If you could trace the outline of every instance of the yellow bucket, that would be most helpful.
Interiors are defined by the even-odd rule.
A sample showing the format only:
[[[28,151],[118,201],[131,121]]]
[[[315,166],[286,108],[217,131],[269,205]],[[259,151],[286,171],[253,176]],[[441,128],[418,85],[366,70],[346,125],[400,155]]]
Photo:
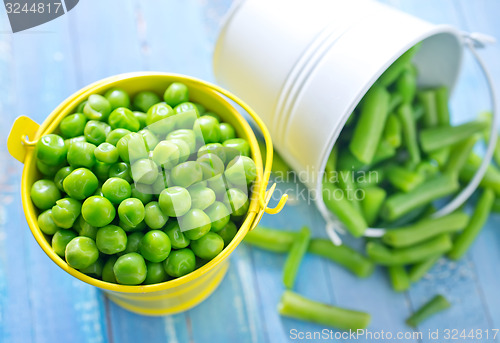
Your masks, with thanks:
[[[61,103],[41,125],[24,116],[17,118],[8,137],[8,149],[11,155],[24,164],[21,186],[22,201],[28,224],[37,242],[45,252],[59,267],[80,280],[104,290],[110,299],[127,310],[145,315],[161,315],[172,314],[188,310],[203,301],[214,291],[222,280],[228,268],[228,258],[230,254],[242,240],[248,231],[254,229],[264,213],[276,214],[282,209],[287,199],[286,194],[281,198],[276,208],[267,208],[275,185],[266,191],[273,155],[272,142],[267,129],[255,112],[239,99],[224,89],[204,81],[181,75],[152,72],[139,72],[118,75],[101,80],[78,91]],[[223,120],[233,125],[239,136],[248,140],[253,158],[257,167],[257,176],[251,197],[248,213],[232,242],[215,258],[200,268],[185,276],[169,281],[152,285],[130,286],[108,283],[88,276],[71,267],[52,250],[50,243],[38,227],[37,221],[38,211],[34,206],[30,198],[30,190],[32,185],[40,176],[36,166],[33,146],[41,136],[55,131],[63,118],[73,112],[76,107],[93,93],[103,93],[110,88],[119,86],[131,94],[147,89],[161,94],[173,81],[184,82],[190,88],[190,98],[220,115]],[[253,131],[246,121],[229,102],[224,99],[221,94],[239,104],[250,115],[262,132],[265,140],[267,154],[264,169],[257,140]]]

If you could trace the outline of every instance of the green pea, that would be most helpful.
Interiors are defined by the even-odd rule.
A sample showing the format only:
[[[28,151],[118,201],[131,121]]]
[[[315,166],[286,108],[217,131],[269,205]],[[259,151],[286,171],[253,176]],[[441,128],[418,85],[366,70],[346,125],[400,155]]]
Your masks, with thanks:
[[[166,223],[169,217],[162,212],[158,202],[152,201],[145,206],[145,221],[148,227],[152,229],[161,229]]]
[[[136,253],[129,253],[124,255],[120,256],[114,264],[113,268],[114,274],[118,283],[122,284],[131,285],[137,285],[142,283],[146,279],[147,273],[147,269],[146,264],[144,258],[140,254]]]
[[[104,264],[104,259],[100,257],[99,257],[96,262],[85,268],[80,269],[80,273],[81,272],[85,274],[94,278],[101,278]]]
[[[74,170],[74,168],[70,166],[66,166],[61,168],[57,171],[57,172],[54,177],[54,182],[57,187],[60,191],[64,191],[63,184],[64,179]]]
[[[96,262],[99,256],[99,251],[94,240],[87,237],[74,237],[66,246],[65,253],[65,258],[67,263],[72,267],[76,269],[81,269],[86,268]]]
[[[68,151],[67,158],[68,163],[73,167],[81,167],[92,168],[96,161],[94,153],[96,147],[94,144],[86,142],[77,141],[70,144]]]
[[[159,262],[158,263],[154,262],[146,261],[147,270],[147,274],[146,278],[143,283],[146,284],[153,284],[160,283],[166,281],[168,277],[164,268],[163,263]]]
[[[153,192],[150,185],[144,185],[140,184],[136,185],[137,184],[132,184],[131,187],[131,197],[139,199],[144,205],[148,203],[152,200],[153,196]]]
[[[101,144],[101,143],[105,142],[107,136],[111,131],[111,127],[106,123],[99,121],[93,120],[89,120],[86,124],[84,131],[84,135],[87,142],[97,145]]]
[[[230,139],[223,142],[223,146],[227,148],[226,151],[227,160],[231,160],[235,157],[241,154],[241,155],[249,157],[250,155],[250,147],[248,143],[249,142],[242,138],[233,138],[235,139]]]
[[[168,141],[175,144],[178,147],[179,151],[179,162],[184,162],[188,160],[190,156],[190,149],[188,143],[181,139],[169,139]]]
[[[127,245],[127,235],[123,229],[115,225],[108,225],[103,227],[102,227],[97,231],[96,240],[96,245],[100,252],[110,255],[118,253],[124,251]]]
[[[233,217],[241,217],[247,213],[249,207],[249,203],[247,195],[239,189],[235,188],[232,188],[227,191],[223,201],[226,206],[230,210]]]
[[[164,93],[164,100],[169,106],[173,107],[181,103],[189,100],[189,92],[188,88],[185,84],[177,82],[173,82],[175,83],[170,84]]]
[[[236,234],[238,229],[237,228],[235,224],[231,221],[229,221],[221,230],[216,233],[220,236],[221,236],[224,242],[224,247],[226,247],[232,241]]]
[[[224,242],[222,238],[216,233],[212,232],[209,232],[197,240],[191,242],[190,246],[194,254],[198,257],[203,259],[210,260],[217,256],[224,248]]]
[[[206,180],[222,174],[224,171],[224,164],[222,160],[218,156],[214,154],[209,153],[205,154],[198,158],[196,162],[200,165],[203,175],[203,179]]]
[[[189,249],[179,249],[181,250],[172,251],[168,258],[164,262],[164,268],[167,274],[173,277],[181,277],[195,270],[196,266],[196,258],[194,253]]]
[[[53,177],[57,172],[57,171],[65,165],[63,162],[63,164],[51,166],[44,163],[40,160],[36,161],[37,168],[40,172],[43,175],[47,177]]]
[[[191,206],[191,198],[189,193],[187,189],[180,187],[174,186],[176,187],[170,187],[162,191],[159,196],[159,205],[163,213],[170,217],[179,217],[185,215],[190,210]]]
[[[79,168],[74,170],[64,179],[63,184],[64,191],[71,197],[78,200],[82,200],[90,196],[95,192],[98,187],[98,180],[96,176],[89,169],[83,168]]]
[[[144,129],[147,125],[146,122],[147,114],[143,112],[139,111],[133,111],[133,113],[137,120],[139,121],[140,125],[140,129]]]
[[[185,141],[188,144],[189,148],[189,153],[193,153],[196,149],[196,138],[195,133],[193,130],[187,129],[180,129],[173,131],[166,136],[166,140],[168,141],[178,139]]]
[[[130,99],[128,93],[124,90],[120,88],[112,88],[107,91],[104,96],[109,102],[113,110],[120,107],[126,107],[126,108],[130,107]]]
[[[228,164],[226,168],[225,175],[226,179],[232,184],[236,186],[247,184],[249,184],[255,180],[257,175],[257,171],[255,163],[251,158],[244,156],[238,156],[231,160]]]
[[[107,225],[111,223],[115,217],[116,211],[114,207],[110,201],[104,197],[100,196],[91,196],[85,200],[82,206],[82,215],[85,221],[91,225],[97,227],[102,227]]]
[[[219,124],[220,134],[220,141],[223,142],[227,141],[228,140],[236,138],[236,135],[234,127],[231,124],[222,122],[224,123],[222,123]]]
[[[124,162],[130,162],[129,151],[129,142],[131,138],[133,133],[130,133],[120,138],[116,144],[120,157]]]
[[[114,129],[121,128],[136,132],[140,129],[140,122],[135,116],[132,111],[124,107],[120,107],[113,110],[110,115],[108,121],[110,126]]]
[[[97,233],[99,228],[96,227],[91,225],[87,222],[85,220],[81,215],[78,220],[77,219],[79,229],[77,229],[77,231],[81,237],[82,236],[88,237],[94,240],[96,239]]]
[[[212,143],[216,143],[220,141],[220,132],[219,123],[214,117],[205,115],[197,119],[194,124],[193,129],[197,135],[197,139],[203,144]]]
[[[199,209],[193,209],[183,216],[179,218],[179,225],[181,230],[188,239],[192,240],[196,240],[200,238],[209,232],[211,228],[211,223],[210,219],[206,213]]]
[[[34,182],[31,188],[31,198],[34,204],[38,209],[42,210],[46,210],[50,208],[55,205],[56,201],[62,197],[56,185],[53,181],[47,180],[42,179]]]
[[[110,170],[112,165],[110,164],[99,161],[96,161],[96,162],[92,169],[93,172],[101,182],[107,179],[108,179]]]
[[[106,142],[115,146],[116,146],[119,140],[123,137],[132,132],[130,131],[122,128],[118,128],[111,131],[106,137]]]
[[[137,231],[138,232],[133,232],[128,235],[127,238],[127,242],[125,250],[120,253],[120,255],[126,254],[132,252],[138,252],[139,250],[139,245],[144,235],[144,233]]]
[[[119,157],[118,149],[113,145],[109,143],[104,142],[99,145],[94,151],[95,156],[97,161],[99,161],[110,164],[115,163],[118,161]]]
[[[56,204],[52,208],[52,218],[54,222],[58,227],[66,229],[72,228],[73,225],[80,214],[82,206],[80,202],[74,199],[70,198],[64,198],[56,201]]]
[[[203,180],[203,172],[200,164],[194,161],[188,161],[179,164],[172,169],[171,174],[171,179],[174,185],[183,187],[187,187]]]
[[[72,230],[62,229],[56,232],[52,237],[51,246],[55,253],[61,257],[65,257],[65,250],[67,245],[73,238],[77,237],[77,233]]]
[[[123,228],[127,233],[136,232],[142,231],[148,228],[146,224],[145,221],[142,221],[138,224],[134,226],[120,220],[119,221],[119,226]]]
[[[118,208],[118,215],[121,221],[128,225],[133,227],[137,225],[144,220],[145,214],[145,208],[143,204],[139,199],[133,198],[124,199],[120,204]]]
[[[105,121],[108,117],[112,110],[110,102],[106,98],[102,96],[97,94],[92,94],[94,95],[90,95],[84,107],[83,112],[89,120],[96,120]]]
[[[227,181],[223,175],[218,175],[207,180],[207,186],[212,189],[215,193],[218,200],[223,200],[226,194],[226,192],[229,187]]]
[[[159,140],[158,139],[154,133],[147,129],[143,129],[138,132],[143,138],[145,142],[147,150],[151,151],[156,147],[159,142]]]
[[[146,159],[140,159],[133,163],[131,170],[132,178],[136,183],[149,184],[153,184],[158,177],[158,167],[154,161],[144,158]]]
[[[49,209],[40,214],[37,219],[38,225],[40,229],[44,234],[51,235],[55,234],[60,228],[56,225],[52,218],[52,211],[53,210]]]
[[[220,122],[221,118],[219,115],[211,111],[207,112],[205,112],[204,115],[210,116],[214,118],[218,121]]]
[[[59,128],[63,137],[67,138],[71,138],[83,135],[85,126],[87,122],[86,116],[82,113],[74,113],[64,118],[59,125]]]
[[[169,237],[162,231],[158,230],[152,230],[147,232],[141,240],[139,247],[139,250],[142,256],[147,260],[153,262],[161,262],[167,258],[171,250],[171,245]]]
[[[103,267],[102,274],[102,280],[106,282],[115,283],[117,283],[116,278],[114,274],[113,268],[115,263],[116,262],[118,257],[113,255],[109,256],[105,263]]]
[[[226,161],[226,148],[221,145],[223,144],[217,143],[211,143],[203,146],[198,150],[198,158],[199,158],[207,154],[214,154],[218,156],[224,164]]]
[[[129,183],[125,180],[121,178],[110,178],[104,183],[102,187],[102,191],[105,197],[113,203],[116,204],[120,204],[124,199],[130,198],[131,194],[131,187]]]
[[[127,182],[131,182],[132,180],[130,168],[130,164],[123,162],[117,162],[119,163],[112,164],[109,170],[109,176],[110,178],[115,177],[121,178],[127,181]]]
[[[211,221],[211,231],[218,232],[224,228],[230,220],[230,213],[228,209],[224,203],[216,201],[205,210],[205,212],[209,217]]]
[[[180,151],[177,145],[171,142],[167,141],[162,141],[154,148],[152,156],[153,161],[158,165],[166,169],[170,169],[174,167],[174,166],[178,164],[180,155]]]
[[[87,103],[87,100],[86,100],[82,102],[76,107],[75,112],[78,113],[83,113],[84,108]]]
[[[201,185],[196,184],[188,188],[189,193],[191,198],[191,208],[204,210],[215,202],[216,198],[215,192],[211,189]]]
[[[199,116],[198,107],[194,104],[190,102],[183,102],[175,107],[174,110],[176,114],[175,119],[177,129],[192,129],[195,121]]]
[[[37,159],[46,164],[52,166],[59,165],[65,162],[68,150],[62,137],[55,134],[50,134],[42,136],[37,142],[36,145],[36,155]]]
[[[164,230],[164,231],[168,236],[170,240],[172,248],[176,249],[180,249],[185,248],[190,244],[190,239],[188,239],[180,229],[179,224],[177,221],[172,221],[168,222]]]
[[[72,143],[77,142],[86,142],[86,140],[85,136],[81,135],[83,136],[79,136],[67,139],[64,142],[66,147],[67,147],[69,153],[69,147],[70,147]]]
[[[150,91],[144,91],[140,92],[134,97],[133,102],[134,107],[138,109],[143,112],[147,112],[152,106],[160,102],[161,101],[159,96],[155,93]]]
[[[165,103],[159,103],[152,106],[147,112],[146,124],[148,125],[148,129],[157,134],[166,134],[171,131],[172,131],[175,125],[175,121],[173,117],[175,113],[171,107]]]

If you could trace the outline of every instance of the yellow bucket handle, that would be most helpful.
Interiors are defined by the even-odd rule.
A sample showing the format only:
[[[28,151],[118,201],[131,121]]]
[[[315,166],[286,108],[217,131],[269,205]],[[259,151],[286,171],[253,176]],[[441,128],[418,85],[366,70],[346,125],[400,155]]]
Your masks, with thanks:
[[[36,137],[37,132],[39,128],[39,124],[34,121],[30,118],[26,116],[19,116],[15,121],[8,136],[7,145],[9,153],[15,158],[23,164],[26,154],[26,147],[31,147],[36,144],[36,140],[32,140]]]

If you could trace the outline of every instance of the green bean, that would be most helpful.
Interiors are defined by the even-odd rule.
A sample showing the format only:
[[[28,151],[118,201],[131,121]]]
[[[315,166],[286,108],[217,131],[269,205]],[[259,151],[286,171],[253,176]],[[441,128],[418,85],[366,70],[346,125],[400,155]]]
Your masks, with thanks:
[[[372,164],[376,164],[391,158],[395,156],[396,154],[396,150],[391,144],[384,140],[381,140],[376,150],[375,154],[373,158]]]
[[[413,108],[412,111],[414,112],[412,113],[413,119],[416,123],[417,122],[423,117],[425,110],[424,106],[420,103],[416,103]]]
[[[422,130],[420,132],[420,142],[423,151],[429,153],[458,143],[468,138],[477,133],[481,132],[486,126],[485,122],[475,121],[471,121],[458,126],[451,127],[449,126],[439,126]]]
[[[425,178],[433,177],[434,176],[439,172],[439,168],[437,164],[436,164],[431,161],[426,160],[419,163],[416,167],[416,171]]]
[[[436,103],[436,99],[434,90],[426,90],[418,92],[417,96],[424,109],[424,112],[422,117],[424,126],[427,127],[434,127],[439,124]]]
[[[443,234],[422,243],[409,247],[393,249],[390,249],[379,243],[373,241],[366,244],[366,252],[370,259],[377,264],[389,266],[413,264],[447,252],[452,248],[452,242],[449,235]]]
[[[385,200],[387,195],[386,191],[382,188],[378,187],[369,187],[364,189],[364,198],[360,201],[361,211],[368,225],[370,226],[374,225],[378,217],[381,208]]]
[[[354,171],[370,169],[369,168],[370,166],[365,164],[361,162],[347,149],[340,151],[339,152],[337,163],[337,166],[336,166],[338,170],[356,170]]]
[[[376,169],[364,172],[359,176],[356,179],[357,182],[355,187],[365,189],[363,188],[373,187],[378,185],[382,183],[385,179],[385,170],[380,168],[381,169]]]
[[[408,274],[404,266],[397,265],[395,266],[390,266],[388,267],[388,271],[390,279],[393,289],[397,292],[399,292],[407,290],[410,286],[410,282]]]
[[[462,257],[467,251],[474,241],[486,222],[491,211],[495,196],[493,189],[486,189],[481,196],[472,215],[468,225],[465,228],[462,233],[459,234],[453,243],[453,248],[448,254],[449,258],[456,260]]]
[[[390,99],[388,107],[388,113],[392,113],[402,102],[403,104],[403,97],[401,94],[397,93],[392,93]]]
[[[412,327],[417,327],[421,322],[425,320],[429,317],[437,313],[449,308],[451,305],[445,297],[441,295],[437,295],[426,303],[419,309],[409,317],[406,321],[407,324]]]
[[[339,178],[338,179],[339,188],[344,192],[344,198],[351,202],[351,203],[356,210],[359,211],[361,210],[359,203],[356,197],[356,185],[355,185],[353,172],[349,170],[343,170],[338,173]]]
[[[401,124],[397,115],[392,114],[388,116],[385,127],[383,135],[385,141],[395,148],[401,147],[402,135],[402,131]]]
[[[492,208],[492,212],[499,213],[500,213],[500,198],[496,197],[493,204]]]
[[[403,71],[399,77],[396,82],[396,89],[398,93],[402,96],[402,102],[410,104],[413,102],[416,93],[417,87],[417,80],[416,76],[410,68],[408,68]]]
[[[395,228],[407,225],[414,222],[420,218],[425,217],[431,211],[428,209],[434,207],[430,205],[425,206],[421,206],[413,210],[401,217],[395,220],[391,221],[386,220],[382,221],[378,224],[379,227],[388,228]],[[432,212],[433,213],[435,212],[435,208]]]
[[[364,278],[369,276],[373,273],[375,265],[367,258],[355,250],[349,247],[344,244],[339,246],[334,245],[329,239],[316,238],[318,239],[312,239],[309,245],[308,252],[328,259],[344,267],[359,277]]]
[[[449,102],[448,92],[448,88],[443,86],[435,89],[435,96],[437,115],[439,125],[450,125],[450,117],[448,104]]]
[[[296,278],[303,258],[308,248],[311,234],[309,228],[303,227],[299,232],[296,237],[291,247],[283,269],[283,283],[287,289],[292,289],[295,283]]]
[[[337,328],[343,330],[356,330],[365,328],[369,325],[371,318],[369,314],[362,312],[345,309],[338,307],[325,304],[305,298],[291,291],[285,291],[282,296],[278,306],[278,310],[281,315],[293,318],[312,322]]]
[[[368,164],[372,162],[377,147],[381,138],[388,113],[388,108],[390,96],[385,88],[375,83],[367,93],[364,98],[362,109],[351,141],[349,147],[352,153],[362,162]]]
[[[383,74],[379,77],[378,82],[384,86],[388,86],[393,83],[408,66],[411,60],[416,53],[420,47],[419,43],[408,50],[395,61],[393,63]]]
[[[407,149],[410,156],[410,161],[416,166],[421,160],[420,152],[417,140],[416,127],[415,120],[413,116],[411,105],[407,104],[404,104],[398,108],[397,114],[399,117],[402,127],[402,135],[406,149]]]
[[[288,231],[272,229],[260,226],[259,226],[253,230],[248,232],[244,238],[244,242],[257,247],[267,250],[279,253],[284,253],[289,251],[293,243],[296,239],[297,233]]]
[[[367,227],[366,221],[360,213],[356,209],[349,200],[347,200],[340,190],[334,186],[324,182],[322,192],[324,201],[326,206],[332,213],[338,217],[345,227],[353,236],[358,237],[363,235]],[[341,193],[339,198],[337,190]]]
[[[467,225],[469,221],[469,216],[462,212],[456,212],[440,218],[426,218],[414,224],[409,225],[405,227],[397,228],[386,232],[382,239],[385,244],[398,248],[410,246],[422,242],[438,235],[449,233],[454,233],[463,230]]]
[[[467,161],[468,157],[471,153],[476,143],[479,139],[481,135],[477,134],[459,143],[452,147],[448,160],[444,168],[444,172],[453,175],[458,175]]]
[[[387,201],[382,209],[381,215],[383,219],[390,221],[395,220],[410,212],[414,209],[421,207],[428,204],[437,199],[450,195],[458,190],[459,186],[458,182],[456,178],[448,175],[439,175],[424,182],[412,190],[406,193],[397,193],[388,197]]]
[[[399,166],[393,166],[388,168],[386,173],[388,181],[396,188],[404,192],[408,192],[414,189],[418,186],[424,181],[424,177],[420,174]]]
[[[494,190],[497,195],[500,195],[500,172],[497,168],[492,165],[489,165],[480,183],[481,188],[490,188]],[[481,157],[473,153],[469,155],[466,163],[459,173],[459,177],[461,181],[469,182],[473,178],[482,162]]]
[[[419,281],[436,263],[442,256],[443,255],[436,255],[425,260],[417,263],[412,266],[409,271],[409,278],[412,283]]]

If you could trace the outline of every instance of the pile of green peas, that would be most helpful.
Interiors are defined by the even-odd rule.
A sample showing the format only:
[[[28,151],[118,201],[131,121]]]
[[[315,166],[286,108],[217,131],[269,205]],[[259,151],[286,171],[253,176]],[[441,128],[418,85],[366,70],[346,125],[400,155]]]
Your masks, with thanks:
[[[205,109],[203,105],[189,101],[189,89],[184,83],[174,82],[164,91],[163,100],[153,91],[141,91],[131,98],[124,89],[112,88],[102,95],[93,94],[61,121],[57,132],[41,137],[36,145],[36,165],[42,177],[31,186],[31,199],[39,211],[38,226],[51,243],[53,250],[72,267],[92,277],[108,282],[128,285],[155,284],[186,275],[213,259],[231,242],[248,211],[251,187],[256,178],[256,165],[250,157],[249,141],[237,137],[233,125],[222,121],[218,115]]]

